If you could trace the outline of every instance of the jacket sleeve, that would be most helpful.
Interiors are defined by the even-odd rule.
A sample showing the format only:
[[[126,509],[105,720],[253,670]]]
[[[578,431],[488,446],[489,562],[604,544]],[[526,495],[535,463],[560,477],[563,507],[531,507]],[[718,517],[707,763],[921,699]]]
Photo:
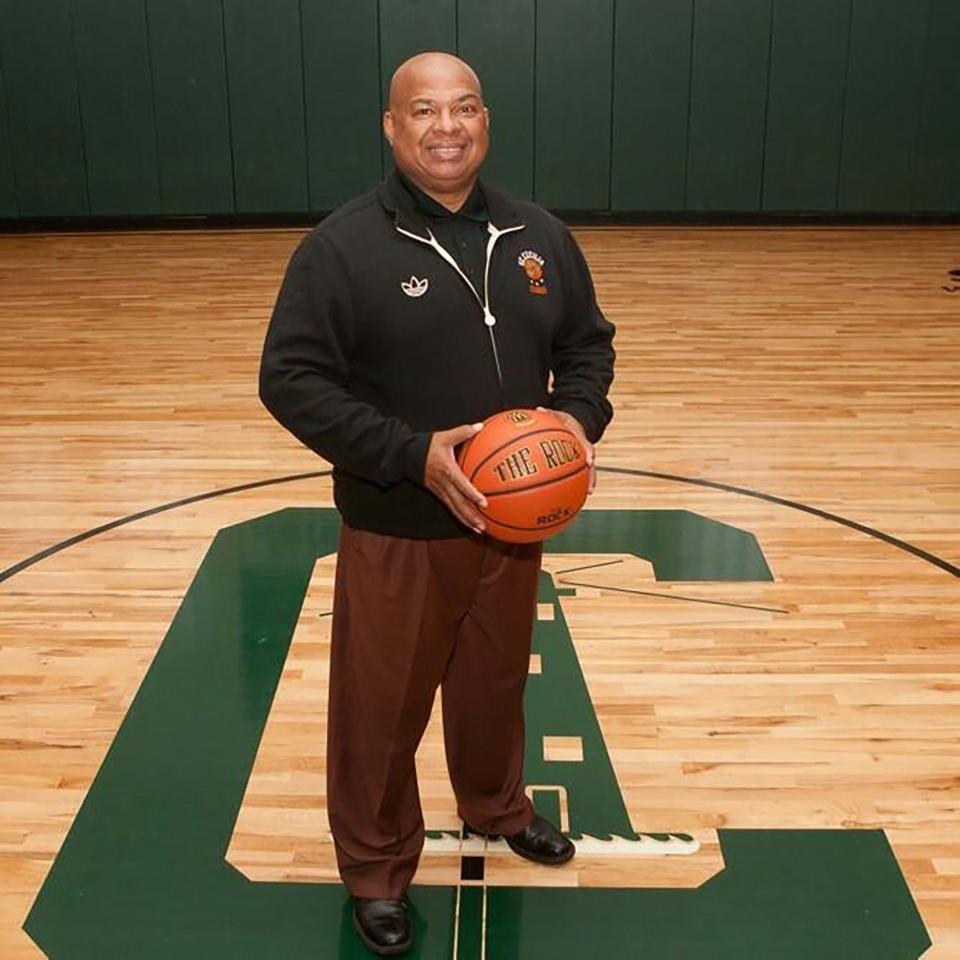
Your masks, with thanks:
[[[343,265],[329,240],[316,232],[306,235],[291,257],[273,310],[262,353],[259,380],[259,398],[274,417],[302,443],[338,467],[384,486],[406,479],[422,482],[431,433],[415,431],[399,418],[384,416],[376,407],[353,396],[349,389],[349,362],[353,346],[354,331],[348,284]]]
[[[563,227],[563,242],[565,247],[564,274],[566,314],[552,342],[552,358],[553,386],[548,406],[571,414],[580,422],[589,441],[594,444],[600,439],[613,414],[607,394],[613,379],[614,349],[612,343],[616,327],[603,316],[597,303],[592,279],[581,251],[570,231]]]

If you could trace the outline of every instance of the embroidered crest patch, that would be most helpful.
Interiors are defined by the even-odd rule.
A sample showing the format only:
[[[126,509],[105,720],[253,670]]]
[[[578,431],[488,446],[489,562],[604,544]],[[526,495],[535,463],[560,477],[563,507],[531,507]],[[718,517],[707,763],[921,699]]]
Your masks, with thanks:
[[[532,294],[545,295],[547,290],[544,272],[544,258],[532,250],[524,250],[518,257],[518,264],[523,270],[529,282],[528,292]]]

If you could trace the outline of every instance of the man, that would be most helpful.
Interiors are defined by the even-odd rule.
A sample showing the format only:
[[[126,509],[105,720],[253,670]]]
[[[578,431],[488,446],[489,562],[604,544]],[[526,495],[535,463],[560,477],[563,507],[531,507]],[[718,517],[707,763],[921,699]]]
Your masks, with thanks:
[[[585,445],[589,455],[613,414],[606,396],[613,374],[612,325],[600,314],[584,258],[563,223],[533,203],[511,200],[476,178],[488,148],[489,117],[476,75],[466,63],[446,53],[423,53],[402,63],[393,76],[382,126],[397,167],[381,185],[334,211],[302,240],[291,258],[266,336],[259,390],[266,407],[295,436],[334,465],[334,499],[342,517],[332,627],[327,756],[327,805],[341,877],[354,899],[354,926],[368,948],[379,954],[400,954],[412,943],[405,895],[422,851],[425,830],[413,760],[441,683],[446,761],[465,828],[505,838],[514,852],[538,863],[560,865],[574,854],[573,844],[533,809],[523,787],[523,705],[542,545],[509,545],[484,536],[483,498],[457,467],[454,450],[498,410],[541,405],[556,409]]]

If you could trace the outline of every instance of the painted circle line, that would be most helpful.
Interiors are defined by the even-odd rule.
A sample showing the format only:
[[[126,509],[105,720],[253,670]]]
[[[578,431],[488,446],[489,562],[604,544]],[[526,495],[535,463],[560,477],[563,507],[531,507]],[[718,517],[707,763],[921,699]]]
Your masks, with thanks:
[[[644,477],[694,485],[754,498],[804,512],[857,531],[908,553],[943,570],[954,577],[960,578],[960,568],[944,559],[917,546],[871,527],[818,508],[766,493],[715,481],[658,472],[616,467],[598,467],[598,472]],[[215,490],[170,502],[111,521],[56,543],[0,571],[0,584],[44,559],[72,546],[119,527],[160,513],[205,500],[267,486],[329,476],[333,470],[322,470],[267,479]]]

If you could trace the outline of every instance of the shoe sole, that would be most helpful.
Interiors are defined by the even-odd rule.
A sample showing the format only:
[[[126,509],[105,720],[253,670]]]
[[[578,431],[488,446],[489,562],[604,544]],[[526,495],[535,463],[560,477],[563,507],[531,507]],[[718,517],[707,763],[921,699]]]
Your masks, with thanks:
[[[368,949],[379,955],[389,956],[401,954],[409,950],[412,944],[412,936],[402,943],[386,946],[377,944],[368,937],[358,919],[355,910],[352,915],[353,926],[361,940]]]

